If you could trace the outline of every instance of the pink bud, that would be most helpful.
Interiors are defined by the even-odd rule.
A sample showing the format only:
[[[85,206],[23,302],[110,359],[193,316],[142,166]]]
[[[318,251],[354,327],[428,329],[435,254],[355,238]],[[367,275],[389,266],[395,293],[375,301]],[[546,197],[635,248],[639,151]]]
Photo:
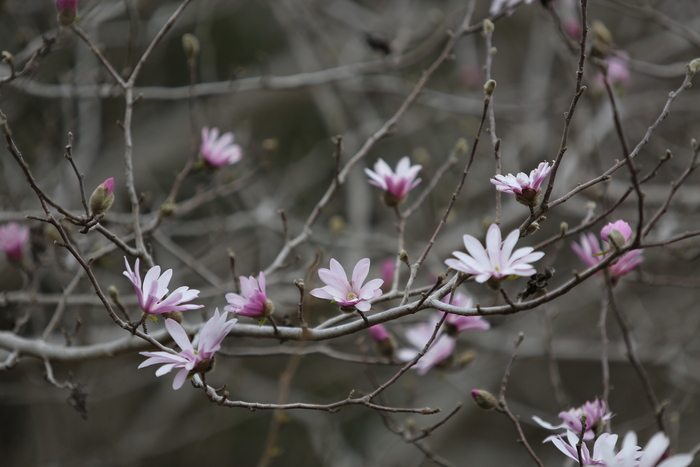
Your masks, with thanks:
[[[373,326],[369,328],[369,332],[372,339],[376,342],[381,342],[389,338],[389,334],[383,326],[378,324]]]
[[[77,9],[78,0],[56,0],[56,6],[58,11],[62,11],[66,10],[70,11],[74,13]]]
[[[114,184],[114,179],[111,177],[103,181],[102,185],[107,191],[107,196],[111,196],[113,194]]]
[[[0,248],[12,262],[20,262],[22,258],[24,249],[25,246],[29,237],[29,229],[15,222],[12,222],[8,224],[0,227]]]

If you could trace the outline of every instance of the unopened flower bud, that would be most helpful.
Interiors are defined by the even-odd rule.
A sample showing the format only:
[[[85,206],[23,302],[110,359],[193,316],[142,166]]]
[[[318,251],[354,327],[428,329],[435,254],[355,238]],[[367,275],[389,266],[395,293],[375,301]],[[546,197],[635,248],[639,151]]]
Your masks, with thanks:
[[[171,311],[163,313],[162,316],[167,319],[171,319],[175,321],[179,324],[181,324],[183,319],[183,315],[180,311],[174,310],[176,311]]]
[[[171,216],[177,209],[177,205],[173,202],[169,200],[168,200],[160,206],[159,210],[160,214],[163,218],[167,218]]]
[[[10,52],[6,51],[2,51],[1,56],[2,57],[1,62],[6,63],[12,67],[14,67],[14,57]]]
[[[527,227],[526,232],[526,236],[532,235],[533,234],[539,230],[539,223],[536,221],[534,221]]]
[[[560,223],[560,235],[563,237],[568,231],[569,226],[567,222],[564,221]]]
[[[692,73],[696,73],[700,68],[700,58],[697,58],[693,60],[688,64],[688,70]]]
[[[111,299],[116,302],[119,298],[119,292],[117,288],[113,285],[110,285],[107,290],[107,292]]]
[[[477,353],[473,350],[468,350],[463,352],[457,356],[455,365],[459,368],[465,368],[470,365],[475,361]]]
[[[200,49],[200,45],[199,41],[196,36],[190,33],[187,33],[182,36],[182,43],[183,49],[185,54],[189,60],[195,60],[199,53]]]
[[[494,91],[496,87],[496,81],[492,79],[490,79],[485,83],[484,88],[485,95],[490,98],[494,92]]]
[[[279,145],[279,143],[277,139],[273,138],[268,138],[262,141],[262,148],[266,151],[273,151],[277,149]]]
[[[486,34],[492,33],[495,29],[495,26],[493,22],[486,18],[483,22],[483,32]]]
[[[405,264],[410,267],[410,265],[408,255],[406,251],[405,250],[401,250],[401,251],[398,255],[399,260]]]
[[[492,410],[496,408],[498,404],[495,396],[488,392],[489,391],[475,389],[471,391],[472,398],[473,398],[477,406],[484,410],[488,411]]]
[[[75,21],[77,8],[78,0],[56,0],[56,7],[59,12],[58,17],[58,21],[60,25],[66,27],[71,25]]]
[[[456,143],[454,148],[454,152],[457,154],[461,154],[467,151],[468,149],[468,143],[466,139],[464,138],[460,138]]]
[[[91,213],[94,216],[106,213],[112,205],[114,201],[113,189],[114,189],[114,178],[108,178],[93,191],[89,202]]]
[[[345,231],[347,227],[344,218],[340,215],[335,215],[329,220],[330,228],[331,232],[335,235],[340,235]]]
[[[378,354],[389,359],[392,359],[395,353],[397,347],[393,338],[389,335],[384,326],[378,324],[370,327],[368,330],[372,339],[375,344],[375,348]]]

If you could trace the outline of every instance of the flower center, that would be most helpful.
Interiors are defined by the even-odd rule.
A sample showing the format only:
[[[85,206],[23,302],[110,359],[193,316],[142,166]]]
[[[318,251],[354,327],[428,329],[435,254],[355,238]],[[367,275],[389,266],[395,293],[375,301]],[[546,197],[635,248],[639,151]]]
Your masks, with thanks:
[[[355,293],[351,292],[350,292],[347,297],[349,300],[353,300],[357,298],[357,295]]]

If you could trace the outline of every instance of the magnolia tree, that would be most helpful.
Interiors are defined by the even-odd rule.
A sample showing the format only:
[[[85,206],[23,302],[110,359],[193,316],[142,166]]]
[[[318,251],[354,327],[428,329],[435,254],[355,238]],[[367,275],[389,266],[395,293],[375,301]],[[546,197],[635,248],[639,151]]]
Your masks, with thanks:
[[[592,465],[614,467],[691,466],[700,438],[696,329],[700,220],[697,215],[698,95],[690,86],[700,67],[700,7],[695,1],[641,2],[618,0],[478,0],[435,2],[316,1],[5,1],[1,20],[0,126],[6,145],[1,161],[0,382],[3,393],[3,463],[10,465],[123,465],[139,463],[221,465]]]

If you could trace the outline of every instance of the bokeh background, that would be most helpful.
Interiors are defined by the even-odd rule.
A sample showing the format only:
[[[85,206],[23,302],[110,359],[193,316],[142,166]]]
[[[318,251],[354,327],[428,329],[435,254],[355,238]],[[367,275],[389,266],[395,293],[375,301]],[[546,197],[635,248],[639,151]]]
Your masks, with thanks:
[[[199,172],[186,179],[176,202],[200,200],[165,221],[146,238],[158,264],[175,270],[174,282],[202,290],[204,313],[192,312],[186,318],[196,323],[225,303],[224,294],[232,288],[228,251],[235,251],[238,274],[255,275],[275,258],[284,241],[278,209],[288,212],[290,232],[295,236],[331,181],[335,167],[333,136],[343,135],[343,163],[396,111],[445,44],[447,30],[459,28],[470,2],[459,0],[282,0],[276,1],[194,0],[151,56],[138,82],[133,128],[136,183],[147,223],[166,200],[176,174],[197,150],[202,125],[234,132],[246,155],[238,165]],[[526,334],[506,392],[511,409],[521,417],[527,439],[546,465],[568,465],[552,445],[540,443],[549,433],[529,422],[533,414],[555,423],[557,412],[602,394],[599,319],[605,293],[600,278],[593,278],[566,295],[533,311],[490,319],[492,330],[462,334],[458,350],[477,353],[472,365],[418,375],[411,371],[384,394],[383,402],[393,406],[440,407],[443,414],[428,416],[391,415],[392,423],[365,407],[346,407],[338,413],[291,411],[283,414],[218,407],[188,385],[173,392],[170,375],[156,379],[151,369],[136,370],[143,357],[133,354],[53,364],[55,378],[81,384],[79,394],[47,384],[42,361],[28,357],[0,374],[0,464],[10,466],[174,465],[383,466],[435,465],[425,455],[386,426],[397,422],[408,432],[432,425],[461,402],[463,409],[425,441],[430,448],[453,465],[511,466],[532,464],[508,419],[479,409],[469,399],[469,389],[482,388],[497,392],[518,332]],[[89,191],[108,177],[116,178],[116,203],[103,222],[119,235],[129,235],[130,206],[124,185],[123,96],[89,50],[69,29],[58,27],[54,2],[47,0],[0,0],[0,46],[22,64],[47,36],[57,42],[32,73],[0,88],[0,107],[10,123],[16,141],[42,188],[67,208],[81,210],[76,178],[62,154],[72,132],[73,153]],[[320,284],[314,270],[332,257],[351,265],[364,256],[373,259],[372,275],[380,276],[380,261],[396,257],[396,221],[362,171],[381,157],[393,166],[404,154],[422,166],[423,187],[463,137],[471,146],[481,117],[486,49],[483,35],[464,36],[389,138],[379,141],[322,213],[309,242],[289,256],[289,264],[267,280],[279,320],[295,324],[298,293],[292,281],[305,277],[308,290]],[[573,96],[578,55],[571,52],[563,26],[580,17],[576,5],[563,0],[521,6],[495,23],[492,75],[498,84],[493,102],[504,173],[528,172],[543,160],[553,160],[559,148],[565,113]],[[617,300],[631,322],[636,349],[666,409],[673,449],[688,453],[700,440],[698,385],[700,381],[698,240],[690,240],[646,251],[644,264],[616,287]],[[700,5],[696,0],[589,0],[589,25],[598,20],[613,36],[609,57],[624,55],[629,75],[614,86],[627,141],[634,147],[661,112],[669,94],[682,84],[687,62],[700,56]],[[32,227],[32,246],[22,267],[0,261],[0,328],[38,339],[79,266],[53,243],[56,234],[24,217],[41,211],[15,160],[0,150],[0,222],[19,221]],[[120,72],[127,73],[180,2],[164,0],[80,0],[80,26]],[[589,59],[583,82],[588,87],[578,105],[554,193],[555,198],[595,177],[623,157],[613,123],[610,103],[596,78],[597,68]],[[359,362],[342,361],[319,353],[302,357],[287,400],[326,403],[345,398],[351,390],[368,391],[397,372],[398,365],[361,363],[374,356],[368,335],[364,333],[309,347],[355,354]],[[208,383],[227,386],[233,399],[273,403],[296,344],[228,337]],[[466,232],[481,239],[495,212],[492,134],[484,131],[466,185],[416,284],[429,285]],[[693,87],[681,94],[636,161],[645,175],[669,149],[674,156],[644,188],[648,217],[666,202],[672,182],[691,164],[691,138],[700,138],[700,95]],[[635,429],[643,442],[658,430],[637,376],[628,363],[618,326],[609,316],[612,426],[618,435]],[[585,191],[549,212],[539,231],[521,242],[531,246],[610,207],[631,184],[625,167],[607,181]],[[68,299],[61,326],[70,335],[78,317],[82,324],[71,345],[78,346],[115,340],[125,333],[112,323],[83,276]],[[468,152],[451,168],[407,224],[405,249],[412,261],[419,256],[436,227],[466,164]],[[692,174],[648,238],[657,241],[700,227],[698,176]],[[95,271],[102,287],[116,286],[134,317],[136,303],[123,271],[123,254],[117,250],[96,259]],[[555,266],[554,288],[585,268],[569,248],[578,235],[549,245],[539,267]],[[190,99],[190,72],[180,39],[184,33],[194,34],[202,45],[195,71],[195,98]],[[504,195],[502,221],[504,232],[518,227],[528,210]],[[308,298],[305,309],[312,326],[337,313],[330,305]],[[73,234],[86,258],[109,243],[96,234]],[[471,282],[461,287],[484,306],[503,302],[496,294]],[[636,198],[632,195],[607,220],[636,220]],[[387,326],[400,342],[404,327],[426,316],[408,317]],[[472,24],[488,16],[489,1],[477,0]],[[271,452],[268,448],[270,426],[282,423]],[[506,286],[512,297],[525,286],[522,279]],[[202,202],[198,197],[219,188],[220,195]],[[562,391],[557,397],[552,381],[559,378]],[[81,393],[87,393],[86,414],[81,408]],[[201,269],[183,261],[183,250]],[[50,342],[66,343],[57,331]]]

